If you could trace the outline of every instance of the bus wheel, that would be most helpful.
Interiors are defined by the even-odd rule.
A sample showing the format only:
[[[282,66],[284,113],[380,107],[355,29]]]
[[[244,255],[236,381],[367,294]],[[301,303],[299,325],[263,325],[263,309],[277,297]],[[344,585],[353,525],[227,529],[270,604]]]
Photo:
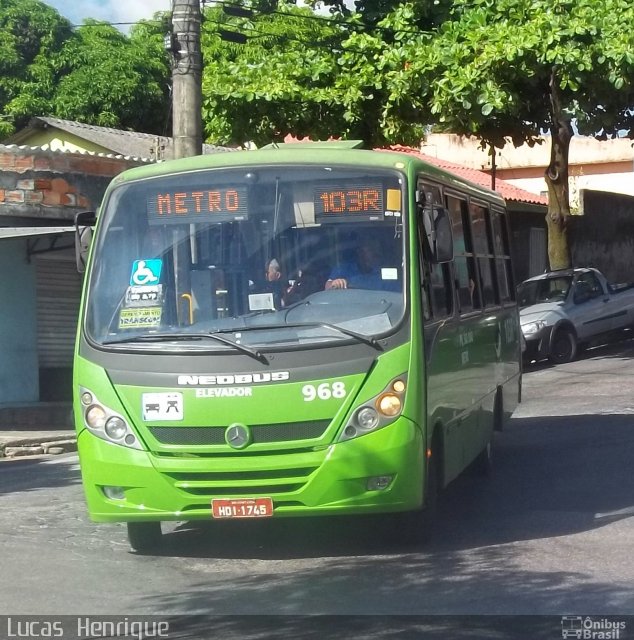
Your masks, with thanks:
[[[432,450],[432,455],[428,458],[427,473],[427,481],[425,489],[425,503],[420,510],[398,514],[396,524],[398,528],[397,535],[400,542],[409,546],[416,546],[427,543],[432,538],[436,516],[439,490],[438,475],[438,467],[436,457]]]
[[[565,327],[557,330],[553,338],[550,351],[549,359],[556,364],[561,364],[573,361],[577,352],[577,341],[573,332]]]
[[[162,538],[161,522],[127,522],[128,539],[132,550],[140,554],[143,554],[155,551],[161,546]]]

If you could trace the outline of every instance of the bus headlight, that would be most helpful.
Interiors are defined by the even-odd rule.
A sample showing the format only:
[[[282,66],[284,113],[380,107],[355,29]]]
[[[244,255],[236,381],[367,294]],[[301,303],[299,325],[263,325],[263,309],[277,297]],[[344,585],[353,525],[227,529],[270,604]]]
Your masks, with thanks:
[[[85,414],[85,421],[87,426],[92,429],[103,429],[106,422],[107,415],[105,410],[102,406],[93,404],[94,405],[89,406]]]
[[[396,416],[400,413],[402,406],[400,397],[393,393],[387,393],[379,397],[377,404],[379,411],[384,415],[390,417]]]
[[[367,434],[390,424],[401,414],[406,387],[406,377],[404,374],[389,382],[383,392],[356,408],[342,430],[339,437],[339,441],[346,441]]]
[[[364,407],[358,411],[356,415],[356,421],[359,427],[367,431],[376,428],[379,422],[379,416],[376,410],[372,407]]]
[[[109,418],[105,424],[105,432],[111,439],[116,440],[120,440],[126,435],[127,431],[127,425],[120,417],[114,416]]]
[[[135,449],[144,449],[139,440],[123,416],[112,410],[98,400],[94,394],[86,389],[81,388],[79,397],[82,405],[84,424],[92,434],[111,443]]]

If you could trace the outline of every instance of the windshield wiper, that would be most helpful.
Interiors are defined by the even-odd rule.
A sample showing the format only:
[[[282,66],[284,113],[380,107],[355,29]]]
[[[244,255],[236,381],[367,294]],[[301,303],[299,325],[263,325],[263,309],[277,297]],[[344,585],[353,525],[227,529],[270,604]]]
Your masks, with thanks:
[[[161,334],[147,334],[109,340],[103,342],[104,345],[114,345],[134,343],[155,342],[184,341],[191,341],[211,339],[232,347],[252,357],[265,364],[268,364],[268,360],[260,351],[234,341],[222,335],[217,334],[221,332],[213,332],[211,333],[183,333]]]
[[[226,333],[243,332],[257,330],[266,330],[292,328],[301,328],[322,327],[334,330],[353,338],[382,352],[383,348],[377,340],[372,336],[367,336],[331,323],[323,322],[307,322],[305,323],[294,323],[274,325],[259,325],[242,327],[239,329],[228,329],[220,330],[216,333]]]

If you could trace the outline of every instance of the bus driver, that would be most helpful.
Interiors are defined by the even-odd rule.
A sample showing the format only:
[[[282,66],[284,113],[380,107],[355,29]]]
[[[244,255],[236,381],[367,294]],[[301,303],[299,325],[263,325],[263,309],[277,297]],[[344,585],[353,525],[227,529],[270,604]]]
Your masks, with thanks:
[[[327,290],[332,289],[344,289],[351,288],[396,291],[400,290],[400,285],[396,277],[388,279],[384,277],[383,270],[380,265],[381,253],[379,242],[374,238],[367,238],[362,240],[355,252],[356,260],[344,263],[332,270],[324,288]]]

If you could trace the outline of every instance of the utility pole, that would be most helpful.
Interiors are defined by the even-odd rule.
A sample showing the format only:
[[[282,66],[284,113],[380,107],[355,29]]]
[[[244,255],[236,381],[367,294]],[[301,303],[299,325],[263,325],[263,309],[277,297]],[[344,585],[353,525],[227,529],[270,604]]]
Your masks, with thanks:
[[[198,155],[202,155],[202,123],[201,108],[202,98],[201,77],[202,61],[200,48],[201,18],[200,0],[173,0],[173,11],[172,16],[174,44],[174,59],[172,75],[172,106],[174,153],[174,159]]]

